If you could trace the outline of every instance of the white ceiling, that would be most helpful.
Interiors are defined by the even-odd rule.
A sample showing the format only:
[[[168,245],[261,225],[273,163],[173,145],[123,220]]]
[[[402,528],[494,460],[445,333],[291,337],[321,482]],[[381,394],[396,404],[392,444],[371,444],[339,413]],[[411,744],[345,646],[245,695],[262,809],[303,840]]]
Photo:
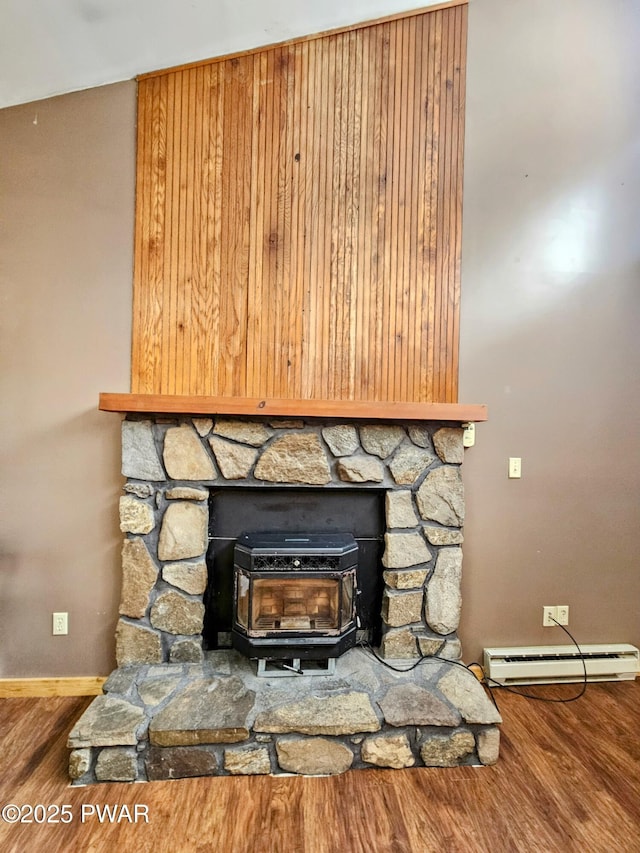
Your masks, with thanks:
[[[68,92],[130,79],[141,73],[277,42],[395,13],[434,5],[439,0],[0,0],[0,108]]]

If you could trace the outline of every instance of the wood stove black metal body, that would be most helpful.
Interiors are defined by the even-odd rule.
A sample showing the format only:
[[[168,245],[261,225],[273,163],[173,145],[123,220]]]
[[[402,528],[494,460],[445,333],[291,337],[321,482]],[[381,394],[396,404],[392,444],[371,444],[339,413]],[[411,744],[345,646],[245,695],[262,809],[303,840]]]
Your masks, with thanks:
[[[293,658],[305,660],[320,660],[337,657],[356,643],[356,576],[358,557],[358,545],[351,534],[337,533],[270,533],[246,533],[239,537],[234,548],[234,613],[232,631],[232,645],[247,656],[256,659],[286,660]]]

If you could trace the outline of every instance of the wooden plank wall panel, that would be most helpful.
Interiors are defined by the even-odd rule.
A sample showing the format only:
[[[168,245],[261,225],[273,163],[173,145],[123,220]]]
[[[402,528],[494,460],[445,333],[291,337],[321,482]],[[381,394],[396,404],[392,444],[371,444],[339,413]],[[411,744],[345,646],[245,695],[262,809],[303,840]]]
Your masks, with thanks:
[[[139,393],[378,401],[457,402],[466,4],[159,74],[139,82],[137,197],[133,323],[132,392]]]

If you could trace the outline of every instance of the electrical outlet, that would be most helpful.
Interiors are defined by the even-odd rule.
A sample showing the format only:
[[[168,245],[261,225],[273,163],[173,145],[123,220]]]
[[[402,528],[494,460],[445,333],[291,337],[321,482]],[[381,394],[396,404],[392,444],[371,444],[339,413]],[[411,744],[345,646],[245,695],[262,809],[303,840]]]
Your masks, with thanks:
[[[68,612],[53,612],[53,635],[68,635]]]
[[[475,423],[471,422],[464,424],[463,441],[463,447],[467,448],[474,446],[475,442]]]
[[[569,624],[569,605],[557,605],[556,608],[556,615],[555,617],[559,625],[565,625],[565,626]]]
[[[557,606],[543,606],[543,621],[542,623],[544,627],[552,627],[556,625],[557,615]]]

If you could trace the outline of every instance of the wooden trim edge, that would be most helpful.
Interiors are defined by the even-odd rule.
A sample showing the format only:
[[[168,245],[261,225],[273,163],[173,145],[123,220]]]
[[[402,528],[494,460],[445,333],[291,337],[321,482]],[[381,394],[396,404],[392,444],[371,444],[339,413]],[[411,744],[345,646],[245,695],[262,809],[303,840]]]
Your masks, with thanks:
[[[93,696],[102,695],[102,687],[107,679],[103,677],[92,677],[32,678],[0,679],[0,698],[61,697],[65,696],[72,697]]]
[[[100,393],[99,406],[100,411],[127,413],[206,415],[217,414],[274,417],[306,417],[363,420],[421,421],[484,422],[488,417],[486,404],[430,403],[369,401],[338,401],[226,397],[113,393]]]
[[[468,4],[470,0],[445,0],[443,2],[428,6],[396,13],[371,20],[364,21],[345,26],[306,35],[302,35],[280,42],[266,44],[235,52],[143,73],[136,76],[136,81],[143,81],[167,74],[191,70],[207,65],[238,58],[270,50],[308,42],[318,39],[350,32],[365,28],[451,8]]]

